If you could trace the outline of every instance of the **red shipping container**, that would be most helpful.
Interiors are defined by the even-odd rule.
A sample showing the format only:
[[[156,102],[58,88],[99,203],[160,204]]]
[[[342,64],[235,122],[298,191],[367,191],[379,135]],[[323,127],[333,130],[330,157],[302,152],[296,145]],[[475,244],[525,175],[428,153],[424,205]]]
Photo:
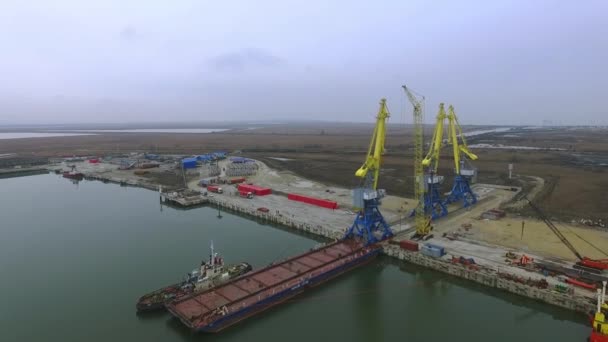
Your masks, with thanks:
[[[248,184],[241,184],[243,183],[239,184],[237,188],[239,192],[252,192],[254,195],[259,196],[269,195],[272,192],[270,188],[266,188]]]
[[[245,182],[246,179],[242,177],[240,178],[235,178],[230,180],[230,184],[234,184],[241,183]]]
[[[333,201],[306,196],[305,195],[295,194],[291,193],[293,194],[288,194],[288,199],[318,206],[330,209],[337,209],[338,207],[337,202]]]
[[[405,250],[412,251],[419,251],[419,245],[417,242],[409,240],[403,240],[399,242],[400,247]]]

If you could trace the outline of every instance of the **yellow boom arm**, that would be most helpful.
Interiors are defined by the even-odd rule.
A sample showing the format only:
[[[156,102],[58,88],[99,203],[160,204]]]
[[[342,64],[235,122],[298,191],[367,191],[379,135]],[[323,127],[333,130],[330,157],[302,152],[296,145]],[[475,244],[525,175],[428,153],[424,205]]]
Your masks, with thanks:
[[[388,111],[386,104],[386,99],[382,98],[380,102],[380,107],[377,115],[377,119],[376,123],[368,150],[365,163],[356,171],[355,175],[364,179],[371,170],[373,173],[373,189],[376,190],[379,174],[381,161],[381,157],[384,152],[385,146],[384,147],[386,131],[386,121],[390,114]]]
[[[460,153],[462,152],[472,160],[476,160],[479,158],[475,154],[469,151],[464,134],[463,134],[453,107],[454,106],[450,105],[448,110],[448,114],[447,116],[449,123],[448,140],[448,144],[452,144],[453,148],[454,159],[456,174],[460,174]],[[460,145],[458,142],[458,136],[460,136],[462,142]]]
[[[422,164],[424,167],[428,167],[433,163],[432,169],[435,173],[437,171],[438,167],[439,160],[441,147],[443,142],[444,128],[444,122],[446,118],[446,115],[443,102],[439,104],[439,111],[436,118],[436,123],[430,147],[426,157],[422,160]]]

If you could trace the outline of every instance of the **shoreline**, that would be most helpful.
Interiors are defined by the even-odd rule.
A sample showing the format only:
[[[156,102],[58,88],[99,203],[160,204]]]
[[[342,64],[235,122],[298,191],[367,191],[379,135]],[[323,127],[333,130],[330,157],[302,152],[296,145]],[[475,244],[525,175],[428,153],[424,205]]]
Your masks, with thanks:
[[[594,310],[595,304],[591,303],[588,298],[580,295],[560,293],[549,288],[543,289],[531,286],[500,277],[500,275],[509,272],[500,272],[488,267],[484,267],[477,269],[469,268],[460,264],[455,264],[442,258],[436,258],[424,255],[419,252],[407,251],[389,243],[384,243],[382,254],[406,262],[490,287],[555,306],[586,314]],[[318,226],[314,226],[277,213],[261,211],[241,206],[222,199],[218,196],[193,196],[197,200],[187,201],[179,201],[169,193],[159,192],[159,186],[150,183],[126,181],[98,176],[85,176],[85,179],[136,187],[143,188],[158,192],[162,203],[170,203],[182,209],[194,208],[203,206],[214,207],[219,207],[229,212],[263,223],[268,223],[311,236],[322,239],[334,240],[342,238],[342,232]],[[535,274],[535,278],[541,278],[540,274]]]

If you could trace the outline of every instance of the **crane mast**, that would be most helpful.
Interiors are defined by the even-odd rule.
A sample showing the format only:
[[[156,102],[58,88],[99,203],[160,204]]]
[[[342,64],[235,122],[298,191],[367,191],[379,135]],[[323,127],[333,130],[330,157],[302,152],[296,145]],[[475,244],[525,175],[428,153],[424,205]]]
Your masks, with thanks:
[[[439,164],[441,148],[443,147],[444,139],[444,131],[445,121],[447,117],[443,103],[440,103],[433,135],[428,153],[422,162],[423,167],[426,167],[425,177],[426,181],[426,191],[424,201],[424,209],[426,213],[430,213],[433,219],[439,218],[447,215],[448,211],[441,194],[440,189],[445,178],[437,174]]]
[[[423,134],[424,112],[424,97],[418,99],[407,86],[403,85],[403,88],[413,108],[414,138],[414,195],[417,205],[414,211],[415,219],[416,235],[422,237],[428,235],[430,231],[430,221],[425,214],[425,180],[423,168],[423,155],[424,145]]]
[[[463,133],[452,105],[449,105],[447,117],[449,126],[448,133],[448,144],[452,145],[453,153],[455,177],[452,189],[444,202],[447,204],[462,201],[464,208],[477,203],[477,197],[471,189],[469,183],[472,178],[476,176],[476,169],[470,166],[467,161],[467,157],[471,160],[476,160],[479,158],[468,149],[465,136]],[[461,142],[458,141],[458,137],[460,137]]]
[[[360,209],[353,224],[347,231],[344,238],[360,237],[366,240],[367,244],[371,244],[385,239],[393,235],[392,231],[383,217],[379,209],[380,201],[385,195],[385,190],[377,188],[382,156],[385,150],[386,121],[390,116],[386,103],[386,99],[382,98],[380,102],[380,107],[376,119],[376,124],[372,136],[364,164],[355,172],[355,176],[361,178],[363,182],[363,186],[353,190],[353,206]]]

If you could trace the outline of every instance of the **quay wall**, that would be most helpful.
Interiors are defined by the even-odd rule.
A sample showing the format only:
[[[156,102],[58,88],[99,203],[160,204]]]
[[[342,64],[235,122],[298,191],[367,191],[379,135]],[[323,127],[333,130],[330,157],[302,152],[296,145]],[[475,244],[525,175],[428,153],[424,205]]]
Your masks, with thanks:
[[[430,257],[417,252],[406,251],[395,245],[385,244],[383,248],[383,253],[388,256],[447,274],[472,281],[483,285],[540,301],[549,304],[587,314],[595,309],[595,305],[586,298],[575,294],[564,294],[548,289],[542,289],[499,277],[498,272],[486,269],[470,269],[443,259]],[[210,205],[218,206],[226,210],[245,215],[253,218],[311,234],[333,240],[342,238],[343,232],[321,226],[299,221],[275,212],[263,212],[255,209],[244,207],[217,197],[206,197],[205,202]],[[156,191],[156,184],[130,184],[131,185],[144,187]],[[116,182],[116,180],[99,177],[90,177],[105,181]]]
[[[421,266],[462,278],[490,287],[495,288],[550,304],[586,314],[595,309],[595,305],[589,302],[588,298],[577,295],[565,294],[554,291],[550,289],[542,289],[519,283],[515,281],[505,279],[498,277],[498,272],[482,269],[479,270],[467,268],[460,264],[454,264],[447,260],[430,257],[417,252],[406,251],[395,245],[384,245],[384,253],[389,256]]]

